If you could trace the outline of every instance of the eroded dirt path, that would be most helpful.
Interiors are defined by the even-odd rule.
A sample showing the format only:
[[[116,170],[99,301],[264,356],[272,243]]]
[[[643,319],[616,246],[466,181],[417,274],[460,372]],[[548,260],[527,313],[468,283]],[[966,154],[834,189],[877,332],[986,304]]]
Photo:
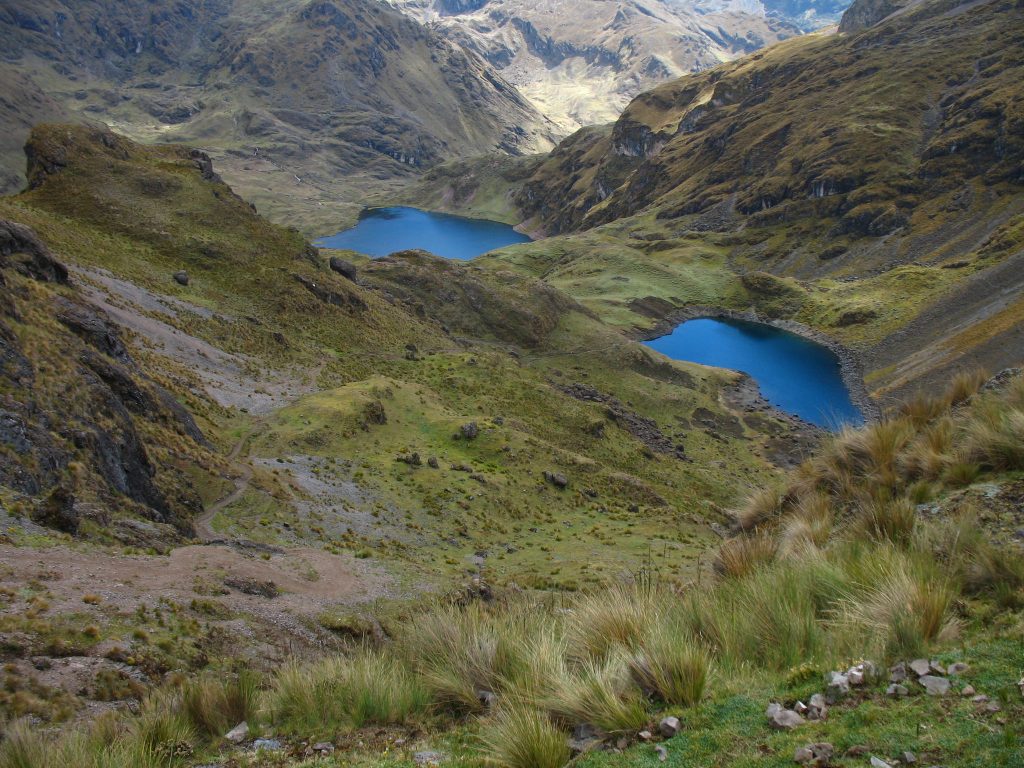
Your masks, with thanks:
[[[202,514],[194,520],[193,525],[197,538],[204,543],[223,541],[224,537],[218,535],[212,528],[212,521],[216,515],[240,499],[248,488],[253,474],[252,468],[248,462],[239,462],[238,460],[249,439],[253,436],[255,430],[250,430],[239,439],[232,449],[227,458],[236,467],[238,474],[233,480],[234,486],[233,490],[206,508]]]

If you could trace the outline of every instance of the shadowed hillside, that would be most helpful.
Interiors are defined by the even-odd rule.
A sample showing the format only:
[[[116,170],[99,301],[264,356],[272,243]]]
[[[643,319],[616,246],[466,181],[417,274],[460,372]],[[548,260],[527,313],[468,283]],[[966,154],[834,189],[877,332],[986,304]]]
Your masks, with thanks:
[[[337,226],[356,209],[338,205],[338,198],[353,203],[357,189],[374,190],[445,160],[471,153],[533,151],[550,147],[550,128],[534,108],[478,58],[379,2],[367,0],[332,0],[236,3],[208,0],[160,4],[122,0],[63,3],[58,0],[32,3],[8,0],[0,5],[0,25],[7,43],[0,91],[9,108],[4,112],[4,190],[15,191],[21,163],[17,155],[31,123],[64,115],[107,123],[139,140],[150,142],[190,141],[213,151],[235,185],[269,213],[284,218],[284,212],[303,211],[321,227]]]

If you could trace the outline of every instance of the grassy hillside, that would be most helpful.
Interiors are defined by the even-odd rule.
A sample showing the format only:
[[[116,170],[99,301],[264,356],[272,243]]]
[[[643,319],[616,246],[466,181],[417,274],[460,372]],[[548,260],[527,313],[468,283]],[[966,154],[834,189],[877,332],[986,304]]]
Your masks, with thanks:
[[[578,597],[557,599],[518,593],[464,595],[416,609],[388,626],[390,638],[317,663],[291,663],[261,683],[250,674],[187,683],[149,698],[141,711],[50,741],[18,724],[0,747],[0,766],[54,766],[71,753],[98,766],[190,765],[220,753],[244,765],[496,765],[516,768],[637,765],[808,765],[825,750],[820,765],[925,764],[1021,766],[1021,745],[1024,579],[1019,541],[1006,534],[1018,524],[1024,448],[1019,428],[1024,406],[1024,381],[1016,371],[983,384],[984,377],[962,377],[944,395],[920,399],[877,425],[840,434],[793,473],[780,489],[762,488],[735,512],[738,534],[719,548],[713,573],[682,581],[656,567]],[[250,727],[242,742],[262,733],[276,739],[266,752],[247,757],[221,737],[241,719]]]
[[[2,513],[0,634],[11,677],[0,706],[6,718],[29,715],[57,723],[126,700],[172,673],[274,667],[284,656],[334,648],[412,602],[481,579],[489,588],[580,591],[650,561],[680,580],[701,570],[703,553],[725,525],[724,510],[756,482],[768,481],[818,439],[817,434],[749,403],[748,384],[735,374],[671,362],[620,335],[571,297],[520,274],[409,252],[373,262],[352,254],[317,252],[297,232],[269,224],[218,178],[207,155],[178,145],[144,147],[108,131],[51,124],[34,130],[28,145],[30,190],[0,201],[4,312]],[[351,259],[355,281],[331,268],[329,257]]]
[[[959,369],[1016,365],[1024,349],[1015,330],[1019,307],[1024,145],[1020,143],[1022,19],[1018,2],[925,2],[892,16],[853,6],[878,24],[846,35],[807,35],[700,74],[673,81],[636,98],[611,128],[586,129],[564,141],[544,159],[502,169],[440,167],[409,198],[430,206],[475,209],[478,196],[527,231],[560,235],[487,259],[500,268],[514,267],[558,286],[609,322],[646,332],[699,306],[722,307],[810,325],[853,349],[864,360],[870,385],[878,396],[905,396],[919,386],[933,387]]]

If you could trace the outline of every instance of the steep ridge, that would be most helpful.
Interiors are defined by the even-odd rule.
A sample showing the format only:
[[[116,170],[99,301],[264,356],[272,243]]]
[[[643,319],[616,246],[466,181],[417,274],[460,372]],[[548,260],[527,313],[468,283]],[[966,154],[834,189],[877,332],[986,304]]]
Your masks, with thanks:
[[[539,163],[532,159],[502,173],[509,219],[516,208],[524,230],[566,236],[513,249],[494,260],[554,282],[606,318],[649,334],[656,324],[711,305],[797,322],[824,331],[857,351],[877,394],[898,394],[941,379],[959,366],[984,365],[994,370],[1017,362],[1023,350],[1017,332],[1021,285],[1014,266],[1021,253],[1024,218],[1022,104],[1024,20],[1019,2],[939,0],[907,6],[899,13],[864,11],[870,2],[854,4],[847,18],[872,18],[877,24],[855,34],[804,36],[703,73],[668,83],[636,98],[611,129],[586,129],[567,139]],[[441,167],[427,176],[421,189],[425,200],[472,201],[471,173],[463,173],[461,190]],[[495,182],[477,182],[492,200],[500,199]]]
[[[695,4],[664,0],[617,2],[551,2],[547,0],[487,0],[468,2],[441,0],[392,0],[392,4],[481,56],[567,133],[582,126],[614,120],[633,96],[667,79],[698,71],[801,32],[781,15],[768,16],[759,2],[752,7],[737,3]]]
[[[486,151],[527,152],[550,147],[551,126],[511,87],[478,58],[382,4],[368,0],[291,0],[281,3],[234,3],[223,0],[195,0],[165,4],[123,0],[66,3],[56,0],[30,4],[9,0],[0,5],[0,23],[9,51],[0,67],[2,88],[6,101],[42,100],[79,119],[103,121],[143,141],[197,141],[224,161],[219,165],[239,189],[271,212],[325,205],[324,219],[340,220],[336,198],[356,199],[351,187],[371,188],[411,175],[445,159]],[[43,104],[5,111],[3,131],[11,149],[25,140],[28,123],[48,114]],[[5,154],[5,189],[12,192],[20,166]]]

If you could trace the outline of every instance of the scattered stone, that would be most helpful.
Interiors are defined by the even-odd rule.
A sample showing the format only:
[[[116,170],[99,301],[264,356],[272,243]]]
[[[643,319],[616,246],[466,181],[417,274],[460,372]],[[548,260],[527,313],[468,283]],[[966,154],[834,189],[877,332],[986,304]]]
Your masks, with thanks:
[[[444,753],[436,751],[421,751],[413,754],[413,761],[420,766],[434,766],[439,765],[447,759]]]
[[[856,687],[864,685],[867,680],[876,676],[876,669],[874,664],[868,660],[852,667],[845,673],[850,685]]]
[[[335,750],[334,745],[328,742],[318,742],[311,747],[312,751],[321,755],[331,755]]]
[[[798,701],[794,707],[794,711],[796,711],[800,716],[807,717],[810,711],[810,707],[802,702],[803,701]]]
[[[1001,707],[999,703],[995,701],[990,700],[982,704],[979,708],[981,711],[991,713],[997,713],[1001,711]]]
[[[1024,677],[1022,677],[1018,683],[1018,687],[1020,691],[1022,697],[1024,697]]]
[[[643,730],[638,733],[638,739],[642,741],[650,741],[653,737],[652,731],[647,730]]]
[[[430,468],[435,469],[439,469],[439,463],[437,457],[433,456],[429,456],[427,460],[427,464]]]
[[[834,748],[832,743],[813,743],[797,749],[794,755],[794,761],[799,764],[804,765],[815,766],[822,768],[829,765],[834,752]]]
[[[668,757],[668,752],[667,748],[662,745],[655,745],[654,748],[660,762],[665,762]]]
[[[629,740],[625,737],[620,737],[617,741],[615,746],[618,751],[623,751],[628,748],[629,744]]]
[[[961,691],[961,696],[968,697],[975,696],[976,692],[975,688],[971,685],[966,685]]]
[[[836,672],[831,672],[828,681],[825,696],[827,703],[834,704],[840,701],[850,694],[850,682],[846,675]]]
[[[820,693],[816,693],[812,695],[809,704],[809,717],[813,720],[824,720],[827,716],[827,704],[824,695]]]
[[[252,746],[254,751],[279,751],[283,749],[281,742],[276,739],[270,738],[261,738],[255,740]]]
[[[791,730],[805,723],[805,719],[795,712],[784,708],[779,703],[773,703],[768,706],[765,713],[768,719],[770,728],[777,730]]]
[[[555,473],[548,471],[544,471],[543,475],[546,481],[559,488],[565,489],[568,485],[568,480],[564,474],[559,473]]]
[[[950,675],[963,675],[969,671],[969,665],[963,662],[957,662],[950,665],[947,669],[947,673]]]
[[[918,682],[925,688],[928,695],[937,696],[946,695],[949,691],[950,687],[950,683],[947,678],[931,675],[926,675],[919,678]]]
[[[235,744],[241,744],[246,741],[249,735],[249,727],[246,721],[242,721],[224,735],[224,739]]]
[[[173,278],[177,283],[183,286],[188,286],[190,282],[189,276],[187,272],[183,270],[174,273]]]
[[[341,275],[351,281],[355,282],[357,278],[357,269],[352,263],[333,255],[329,260],[329,266],[331,270]]]
[[[659,732],[663,738],[669,739],[678,734],[681,729],[681,722],[677,717],[669,716],[661,720],[658,727]]]
[[[904,751],[900,757],[901,762],[906,765],[912,765],[917,763],[916,755],[912,752],[908,751]]]
[[[870,757],[870,765],[874,768],[892,768],[891,764],[886,761],[874,756]]]
[[[979,694],[972,697],[972,703],[983,703],[988,701],[989,697],[984,694]]]
[[[890,668],[890,682],[895,683],[903,683],[907,678],[907,665],[903,662],[899,662],[891,667]]]
[[[243,593],[251,595],[264,597],[270,599],[278,597],[280,593],[276,585],[273,581],[263,581],[250,577],[230,577],[224,580],[225,586]]]
[[[889,685],[886,691],[886,695],[895,698],[900,698],[909,695],[909,691],[903,684],[894,683]]]
[[[38,656],[31,659],[31,663],[36,670],[43,671],[49,670],[52,666],[52,662],[50,658],[43,656]]]
[[[845,753],[847,757],[857,757],[865,755],[870,752],[870,748],[866,745],[853,745],[847,749]]]
[[[497,705],[498,698],[495,693],[487,690],[478,690],[477,695],[478,699],[482,705],[488,709],[494,709]]]
[[[601,734],[594,726],[585,723],[576,726],[568,742],[568,746],[573,754],[580,754],[591,750],[601,745]]]
[[[422,466],[422,461],[419,452],[414,452],[410,454],[404,454],[397,456],[395,460],[398,462],[405,463],[411,466]]]
[[[943,676],[947,674],[946,670],[937,660],[933,660],[929,662],[929,673],[935,675]]]
[[[479,427],[475,421],[464,424],[460,427],[460,434],[464,439],[471,440],[477,438],[479,434]]]
[[[931,667],[930,662],[925,659],[917,659],[910,662],[909,667],[919,678],[929,674]]]

